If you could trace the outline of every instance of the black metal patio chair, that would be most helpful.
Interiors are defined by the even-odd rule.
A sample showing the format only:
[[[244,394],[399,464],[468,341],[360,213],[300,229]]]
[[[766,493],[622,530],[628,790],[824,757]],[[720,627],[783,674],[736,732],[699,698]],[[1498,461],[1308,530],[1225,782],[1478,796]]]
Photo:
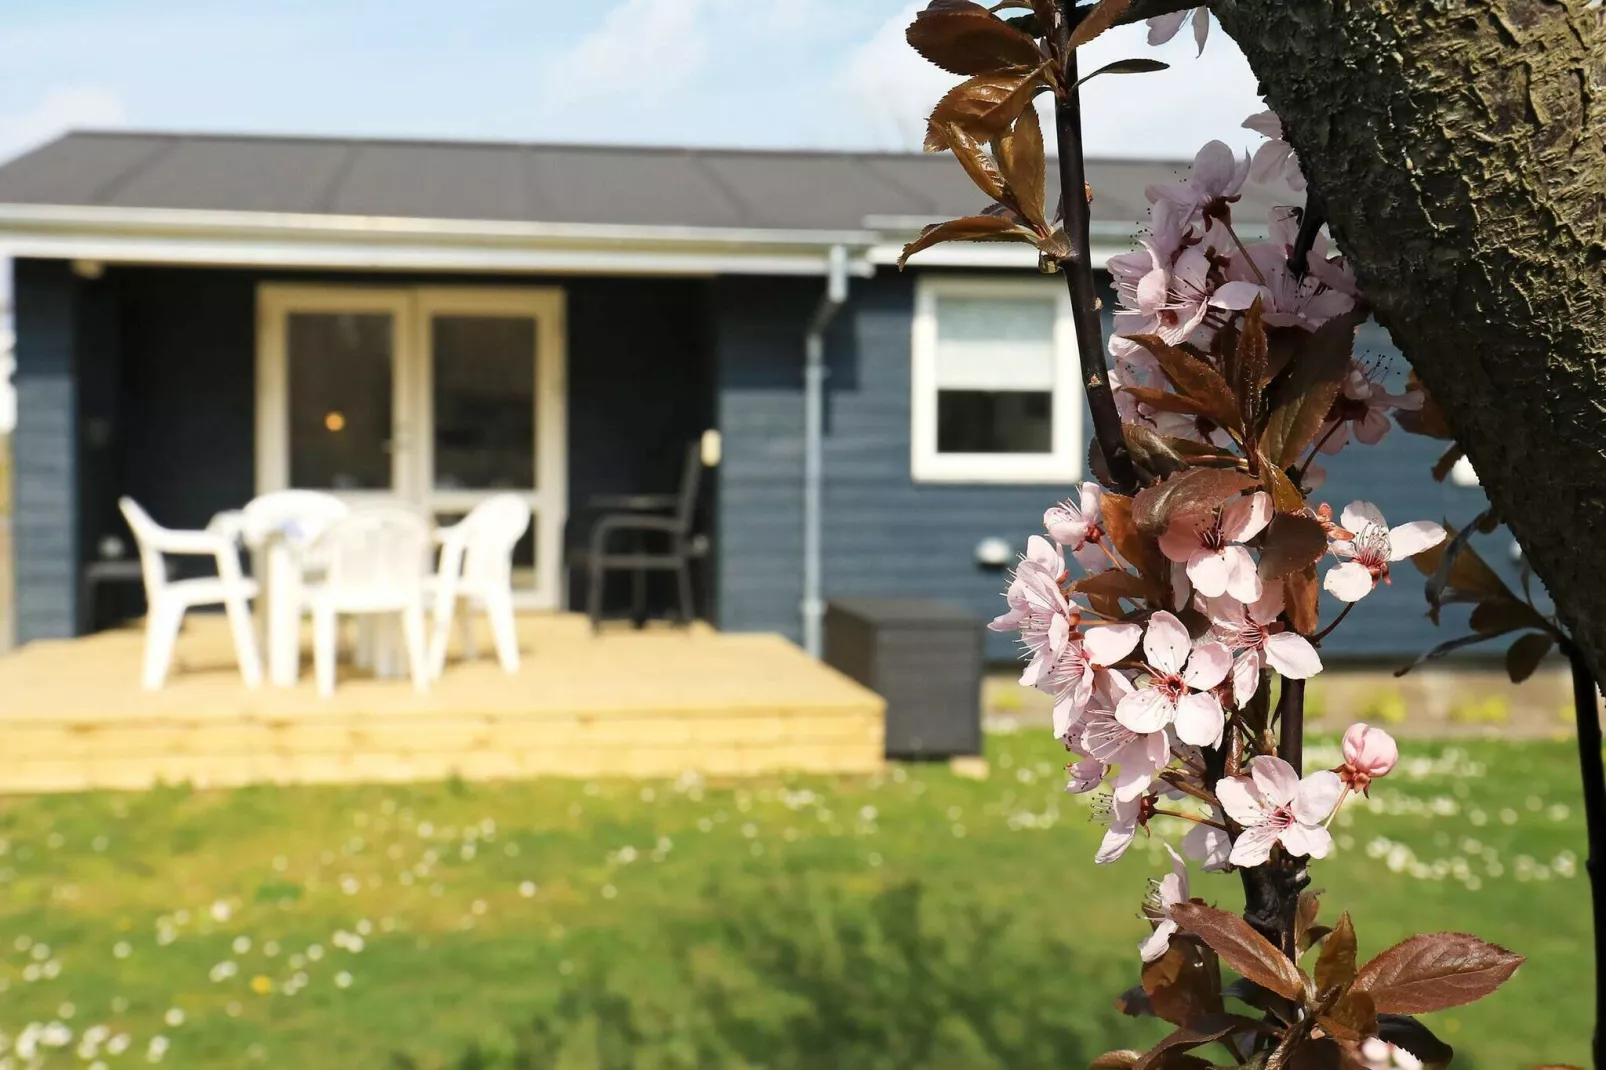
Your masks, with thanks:
[[[586,505],[600,513],[591,525],[587,542],[570,553],[570,567],[585,570],[587,578],[586,608],[594,632],[600,627],[604,587],[608,572],[631,572],[633,577],[632,618],[638,628],[644,625],[646,613],[646,574],[653,571],[676,573],[678,618],[682,627],[691,623],[695,606],[690,564],[707,556],[709,545],[707,537],[694,531],[703,466],[700,443],[694,442],[688,447],[679,490],[672,494],[601,495],[591,498]]]

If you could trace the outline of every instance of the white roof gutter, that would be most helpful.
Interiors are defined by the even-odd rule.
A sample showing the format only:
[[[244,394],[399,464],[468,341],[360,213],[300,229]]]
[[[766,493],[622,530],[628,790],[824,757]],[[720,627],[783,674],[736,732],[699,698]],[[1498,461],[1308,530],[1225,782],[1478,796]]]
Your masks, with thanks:
[[[426,219],[286,213],[0,204],[0,249],[11,256],[149,263],[213,264],[393,270],[534,271],[647,274],[745,274],[828,275],[832,247],[855,250],[854,275],[871,275],[875,268],[861,255],[881,237],[870,230],[841,231],[543,223],[523,221]]]

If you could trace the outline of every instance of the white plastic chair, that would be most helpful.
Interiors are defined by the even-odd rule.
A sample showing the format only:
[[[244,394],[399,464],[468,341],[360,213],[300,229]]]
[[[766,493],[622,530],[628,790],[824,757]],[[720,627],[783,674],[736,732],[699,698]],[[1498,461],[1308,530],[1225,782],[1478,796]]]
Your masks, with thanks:
[[[393,615],[400,618],[410,675],[417,690],[426,690],[428,681],[424,587],[431,542],[428,524],[420,515],[400,507],[376,507],[352,511],[331,523],[316,540],[314,549],[325,570],[321,580],[304,585],[304,599],[313,616],[315,672],[320,693],[326,697],[334,692],[339,616]]]
[[[237,658],[246,687],[256,688],[262,681],[262,668],[252,630],[249,603],[258,593],[258,584],[242,575],[237,541],[223,533],[166,529],[157,523],[133,500],[126,496],[119,499],[120,508],[136,540],[147,601],[146,636],[142,681],[145,689],[160,690],[171,666],[177,635],[186,611],[197,606],[223,604],[233,636]],[[163,555],[198,555],[215,557],[218,576],[169,580]]]
[[[235,525],[249,547],[258,552],[256,573],[262,578],[266,593],[265,630],[270,680],[278,686],[294,686],[299,673],[300,622],[304,607],[302,589],[303,573],[320,571],[325,564],[319,557],[315,539],[325,528],[351,511],[345,502],[322,491],[290,489],[265,493],[254,498],[234,517],[219,522]]]
[[[506,673],[516,673],[520,665],[512,597],[512,553],[531,523],[532,513],[527,499],[515,494],[499,494],[479,503],[460,523],[438,531],[436,537],[442,546],[439,569],[432,583],[434,595],[434,631],[430,652],[431,673],[438,678],[444,670],[447,643],[458,601],[463,600],[484,611],[492,628],[499,662]],[[465,628],[466,656],[474,657],[471,628]]]

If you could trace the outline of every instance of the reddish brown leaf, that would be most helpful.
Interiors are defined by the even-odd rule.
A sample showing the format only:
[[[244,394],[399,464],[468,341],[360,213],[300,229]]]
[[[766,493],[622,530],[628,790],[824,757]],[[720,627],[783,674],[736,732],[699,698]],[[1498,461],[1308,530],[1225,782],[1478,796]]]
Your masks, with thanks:
[[[909,257],[926,248],[942,242],[962,240],[1013,241],[1032,243],[1035,237],[1031,232],[1006,219],[994,216],[971,216],[925,227],[919,237],[905,246],[898,261],[898,267],[902,267]]]
[[[1304,496],[1284,470],[1273,463],[1263,451],[1260,458],[1261,485],[1271,495],[1276,512],[1299,513],[1305,511],[1306,506]]]
[[[1094,592],[1088,592],[1086,596],[1089,607],[1096,613],[1103,617],[1113,619],[1120,619],[1126,612],[1117,598],[1111,595]]]
[[[1421,392],[1424,400],[1421,408],[1414,411],[1398,410],[1395,414],[1396,421],[1402,429],[1410,433],[1445,440],[1452,440],[1454,435],[1442,411],[1413,370],[1409,375],[1408,389]]]
[[[1243,317],[1241,330],[1235,335],[1221,335],[1216,342],[1218,352],[1222,353],[1224,366],[1230,366],[1235,396],[1240,408],[1246,443],[1252,448],[1257,448],[1260,436],[1259,424],[1269,361],[1269,343],[1263,320],[1261,299],[1257,297]]]
[[[1168,1067],[1177,1054],[1235,1034],[1264,1032],[1267,1027],[1262,1023],[1241,1016],[1229,1014],[1207,1015],[1188,1027],[1180,1027],[1146,1052],[1134,1066],[1134,1070],[1159,1070]]]
[[[1140,530],[1157,536],[1166,530],[1173,518],[1210,512],[1241,492],[1255,485],[1254,478],[1244,473],[1217,468],[1190,468],[1171,475],[1161,483],[1140,491],[1134,500],[1133,516]]]
[[[1072,590],[1079,593],[1140,600],[1152,598],[1155,592],[1152,584],[1128,571],[1113,568],[1083,577],[1072,585]]]
[[[1350,365],[1357,316],[1353,314],[1332,319],[1310,336],[1307,346],[1293,358],[1287,371],[1273,382],[1269,396],[1270,412],[1261,436],[1261,447],[1265,455],[1281,467],[1296,465],[1327,419]]]
[[[1215,369],[1183,349],[1169,344],[1157,335],[1134,335],[1129,338],[1150,352],[1156,359],[1167,378],[1180,393],[1197,402],[1201,411],[1219,426],[1233,430],[1240,430],[1242,426],[1237,401],[1226,381]]]
[[[1509,677],[1513,683],[1520,683],[1531,677],[1554,644],[1555,640],[1554,636],[1547,632],[1532,632],[1519,637],[1508,649],[1506,655],[1506,664]]]
[[[1350,916],[1346,911],[1324,942],[1314,970],[1314,978],[1318,994],[1336,988],[1347,988],[1355,978],[1356,966],[1357,940]]]
[[[907,42],[925,58],[943,69],[958,75],[988,74],[1036,67],[1043,59],[1033,38],[1009,25],[980,5],[963,0],[933,0],[916,17],[906,32]]]
[[[1002,200],[1005,194],[1005,184],[1001,173],[994,162],[986,153],[978,140],[958,125],[950,123],[928,127],[928,139],[938,138],[945,147],[953,151],[956,158],[977,187],[988,197],[994,200]]]
[[[1295,964],[1238,916],[1200,903],[1188,902],[1173,907],[1173,917],[1181,928],[1198,936],[1215,951],[1226,964],[1246,978],[1272,991],[1291,999],[1301,999],[1305,992],[1303,975]]]
[[[1152,582],[1164,584],[1169,572],[1169,567],[1154,538],[1143,534],[1139,531],[1132,517],[1133,498],[1107,492],[1103,497],[1101,512],[1105,532],[1116,551],[1144,577]]]
[[[1348,991],[1318,1018],[1324,1031],[1335,1037],[1349,1041],[1360,1041],[1375,1034],[1378,1022],[1372,999],[1367,993]]]
[[[1452,525],[1445,524],[1447,539],[1410,558],[1418,571],[1430,577],[1427,592],[1432,617],[1437,624],[1439,606],[1448,602],[1519,601],[1514,593],[1470,545],[1471,527],[1459,533]]]
[[[1173,938],[1166,954],[1156,961],[1144,964],[1141,974],[1142,986],[1156,1015],[1175,1025],[1184,1026],[1206,1015],[1221,1013],[1223,1009],[1220,972],[1215,955],[1195,938],[1178,936]]]
[[[1320,589],[1316,567],[1312,565],[1301,571],[1288,574],[1283,580],[1285,611],[1295,630],[1303,635],[1312,636],[1320,629],[1319,610],[1319,599]]]
[[[1455,465],[1464,456],[1464,452],[1460,446],[1453,443],[1435,463],[1431,470],[1431,475],[1436,482],[1443,482],[1448,476]]]
[[[1352,987],[1371,996],[1378,1012],[1413,1014],[1442,1010],[1471,1003],[1495,991],[1524,961],[1523,957],[1468,934],[1445,932],[1413,936],[1381,953],[1360,968]]]
[[[1319,521],[1307,513],[1276,513],[1267,527],[1264,538],[1259,569],[1262,579],[1269,582],[1302,570],[1318,561],[1327,551],[1328,542],[1326,532]]]
[[[1378,1016],[1378,1026],[1377,1035],[1383,1040],[1393,1044],[1411,1053],[1427,1064],[1434,1066],[1443,1066],[1450,1063],[1454,1054],[1453,1048],[1440,1040],[1424,1025],[1416,1019],[1405,1015],[1386,1014]]]
[[[1161,477],[1193,467],[1236,468],[1240,462],[1236,455],[1205,443],[1162,435],[1142,423],[1123,423],[1123,434],[1134,461],[1141,471],[1156,477]]]
[[[946,151],[949,147],[947,138],[942,132],[943,126],[954,125],[975,132],[980,119],[1005,100],[1031,76],[1026,71],[1008,73],[979,75],[960,83],[943,96],[929,117],[925,149],[934,152]]]
[[[1143,58],[1130,58],[1109,63],[1078,79],[1075,85],[1079,86],[1098,76],[1112,74],[1152,73],[1168,69],[1170,65],[1162,61]]]
[[[1353,1044],[1328,1037],[1306,1039],[1290,1052],[1285,1060],[1279,1061],[1275,1059],[1267,1064],[1268,1070],[1352,1070],[1369,1070],[1366,1063],[1360,1059]]]
[[[1043,137],[1036,109],[1027,107],[1015,121],[1013,128],[995,142],[998,165],[1015,203],[1026,218],[1043,230],[1048,229],[1045,214],[1045,181],[1046,165]]]
[[[1442,642],[1431,649],[1421,654],[1411,663],[1393,672],[1396,677],[1401,677],[1428,661],[1444,656],[1460,648],[1489,640],[1489,636],[1478,634],[1471,634]]]
[[[1308,949],[1315,941],[1307,936],[1319,918],[1321,891],[1306,890],[1299,893],[1296,906],[1295,923],[1296,946],[1303,950]]]
[[[1113,26],[1130,5],[1131,0],[1102,0],[1082,18],[1073,30],[1068,41],[1068,48],[1075,49],[1091,41]]]
[[[1491,637],[1519,630],[1532,628],[1545,629],[1549,624],[1542,615],[1527,603],[1503,598],[1485,600],[1476,604],[1469,619],[1469,624],[1475,632]]]
[[[1205,415],[1204,407],[1201,403],[1175,391],[1137,386],[1123,386],[1119,388],[1152,411],[1176,412],[1199,416]]]

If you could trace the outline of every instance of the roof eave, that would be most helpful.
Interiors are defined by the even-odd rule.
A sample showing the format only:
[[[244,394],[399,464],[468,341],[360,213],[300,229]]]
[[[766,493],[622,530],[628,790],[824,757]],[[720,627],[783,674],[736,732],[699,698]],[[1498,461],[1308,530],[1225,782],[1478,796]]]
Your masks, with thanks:
[[[830,249],[839,245],[851,251],[859,275],[874,271],[862,255],[881,238],[875,231],[646,226],[200,210],[18,204],[0,204],[0,247],[9,255],[129,262],[361,268],[707,274],[826,274]]]

